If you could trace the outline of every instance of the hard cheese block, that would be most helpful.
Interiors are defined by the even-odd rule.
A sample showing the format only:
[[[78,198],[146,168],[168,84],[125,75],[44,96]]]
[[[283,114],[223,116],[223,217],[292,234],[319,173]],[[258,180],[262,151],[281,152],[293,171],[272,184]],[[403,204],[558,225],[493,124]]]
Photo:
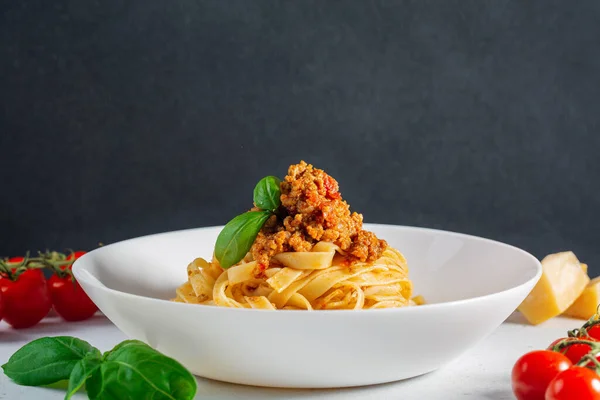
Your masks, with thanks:
[[[589,281],[589,278],[582,268],[581,264],[575,255],[571,251],[547,255],[542,261],[543,272],[541,278],[532,291],[519,307],[519,310],[531,324],[536,325],[560,314],[573,304],[585,288]]]
[[[590,281],[590,282],[579,297],[564,313],[564,315],[576,318],[587,319],[591,318],[596,313],[598,305],[600,304],[600,276]]]

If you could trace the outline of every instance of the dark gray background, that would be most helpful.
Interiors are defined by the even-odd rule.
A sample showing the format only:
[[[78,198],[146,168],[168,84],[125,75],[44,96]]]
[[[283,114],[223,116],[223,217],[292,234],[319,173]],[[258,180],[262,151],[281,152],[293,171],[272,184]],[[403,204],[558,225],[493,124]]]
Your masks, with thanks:
[[[284,175],[288,165],[303,159],[327,170],[339,180],[344,197],[367,221],[443,228],[497,239],[523,247],[538,256],[570,248],[596,272],[600,272],[598,240],[599,175],[600,1],[298,1],[23,0],[1,2],[0,33],[0,155],[0,254],[12,255],[41,248],[88,248],[143,234],[222,223],[250,206],[254,183],[265,174]]]

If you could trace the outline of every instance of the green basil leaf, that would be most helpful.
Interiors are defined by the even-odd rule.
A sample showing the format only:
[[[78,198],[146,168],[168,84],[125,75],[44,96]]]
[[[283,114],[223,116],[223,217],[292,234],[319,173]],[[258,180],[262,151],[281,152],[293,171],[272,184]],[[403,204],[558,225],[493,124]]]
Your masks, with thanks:
[[[6,364],[2,366],[4,373],[16,383],[21,385],[32,386],[45,385],[68,379],[73,369],[77,363],[89,354],[100,357],[100,351],[85,341],[73,337],[62,336],[58,337],[46,337],[35,340],[25,345],[12,355]]]
[[[268,176],[261,179],[254,188],[253,197],[255,206],[263,210],[268,210],[275,211],[281,204],[280,180],[274,176]]]
[[[260,230],[268,218],[272,215],[271,211],[249,211],[234,218],[228,222],[220,233],[216,241],[215,248],[215,255],[223,268],[228,268],[241,260],[247,254],[255,240]]]
[[[193,399],[197,389],[196,380],[191,373],[176,361],[160,353],[144,343],[136,340],[128,340],[118,345],[112,350],[104,355],[104,359],[99,368],[95,370],[86,382],[86,389],[88,396],[91,400],[133,399],[172,400],[184,400]]]
[[[76,363],[69,378],[69,383],[65,397],[65,400],[69,400],[85,383],[88,378],[101,366],[103,360],[99,357],[93,356],[89,357],[89,356]]]

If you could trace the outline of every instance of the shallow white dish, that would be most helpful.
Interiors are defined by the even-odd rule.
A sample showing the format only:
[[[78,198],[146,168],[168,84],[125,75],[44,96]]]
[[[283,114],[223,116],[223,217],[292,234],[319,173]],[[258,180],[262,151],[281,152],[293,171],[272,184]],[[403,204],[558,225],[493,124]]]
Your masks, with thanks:
[[[485,337],[504,321],[528,294],[541,275],[541,266],[538,260],[527,252],[505,244],[472,236],[436,230],[398,226],[365,224],[365,228],[373,231],[406,256],[416,293],[424,295],[428,305],[397,309],[353,311],[272,311],[213,307],[170,302],[164,300],[174,297],[175,288],[186,280],[186,265],[197,256],[211,258],[215,239],[222,227],[204,228],[153,235],[120,242],[94,250],[75,262],[73,273],[84,289],[105,315],[128,336],[144,341],[180,362],[196,375],[234,383],[275,387],[320,388],[368,385],[404,379],[430,372],[450,362]]]

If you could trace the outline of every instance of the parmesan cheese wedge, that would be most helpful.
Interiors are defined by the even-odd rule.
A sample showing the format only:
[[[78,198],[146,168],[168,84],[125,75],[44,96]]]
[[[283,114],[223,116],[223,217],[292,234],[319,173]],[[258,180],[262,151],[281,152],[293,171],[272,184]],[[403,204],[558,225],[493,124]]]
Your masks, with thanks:
[[[563,314],[566,316],[588,320],[596,313],[597,308],[600,303],[600,277],[596,277],[591,281],[578,298]]]
[[[572,305],[584,290],[589,282],[589,278],[574,253],[570,251],[547,255],[541,262],[543,270],[540,280],[518,309],[531,324],[537,325],[564,312],[568,307]]]

